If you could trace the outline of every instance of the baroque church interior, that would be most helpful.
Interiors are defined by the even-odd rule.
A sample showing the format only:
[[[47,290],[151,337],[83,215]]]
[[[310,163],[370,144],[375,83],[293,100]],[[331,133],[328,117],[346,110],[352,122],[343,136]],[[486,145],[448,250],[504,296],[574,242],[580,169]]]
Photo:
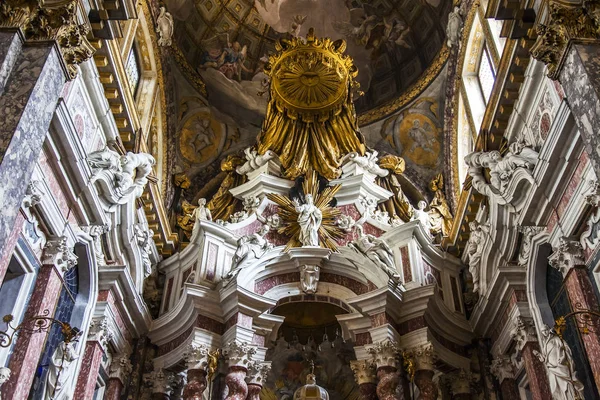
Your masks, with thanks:
[[[433,400],[600,399],[600,61],[600,0],[0,0],[0,317],[0,390],[3,399],[30,400],[185,400],[414,399]]]

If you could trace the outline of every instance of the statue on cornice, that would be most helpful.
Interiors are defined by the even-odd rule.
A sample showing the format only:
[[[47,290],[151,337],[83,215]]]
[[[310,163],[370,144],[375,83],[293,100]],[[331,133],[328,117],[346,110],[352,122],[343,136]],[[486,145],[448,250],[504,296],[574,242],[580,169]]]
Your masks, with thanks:
[[[234,277],[238,273],[244,261],[251,259],[257,259],[261,257],[269,250],[273,248],[273,245],[267,241],[266,236],[269,231],[269,225],[262,225],[258,232],[248,235],[244,235],[238,239],[238,246],[232,260],[232,267],[226,277],[230,279]]]
[[[441,233],[444,237],[449,236],[452,226],[453,216],[444,194],[444,183],[443,176],[440,172],[430,183],[430,188],[434,194],[434,196],[429,206],[430,208],[428,212],[429,214],[432,227],[430,232],[435,235]]]
[[[479,292],[479,284],[480,268],[483,246],[486,240],[486,237],[489,233],[489,225],[480,223],[476,220],[469,222],[470,234],[465,251],[468,257],[469,271],[473,277],[474,292]]]
[[[44,399],[47,400],[64,398],[64,392],[68,381],[72,379],[75,371],[75,361],[79,358],[78,351],[75,347],[78,341],[74,340],[69,342],[61,341],[56,348],[51,358],[46,379],[44,393]],[[81,332],[76,335],[80,336]]]
[[[463,19],[460,10],[460,6],[455,6],[453,11],[448,15],[448,24],[446,30],[447,42],[447,46],[451,47],[459,45],[463,26]]]
[[[160,13],[157,19],[157,26],[156,30],[159,37],[158,40],[158,45],[167,47],[171,46],[174,29],[173,18],[171,14],[167,12],[165,7],[160,7]]]
[[[298,224],[300,229],[299,240],[303,247],[308,246],[319,246],[319,238],[318,231],[322,221],[322,212],[318,207],[314,205],[312,194],[306,194],[305,197],[306,203],[300,204],[298,200],[294,200],[293,204],[298,215]]]
[[[420,222],[427,233],[431,234],[432,225],[431,218],[429,214],[425,209],[427,207],[427,203],[422,200],[417,203],[417,209],[414,210],[411,220],[416,220]]]
[[[542,342],[541,353],[534,349],[534,354],[542,362],[546,365],[551,390],[552,398],[556,400],[566,400],[583,399],[583,385],[577,378],[571,350],[564,340],[553,330],[548,325],[544,325],[542,329]]]
[[[126,195],[130,193],[135,193],[135,197],[140,197],[148,181],[147,177],[152,172],[152,168],[156,162],[154,158],[150,154],[142,153],[136,153],[128,152],[126,155],[121,157],[121,173],[117,173],[115,176],[118,188],[122,195]]]
[[[200,226],[199,221],[212,221],[212,216],[210,210],[206,206],[207,202],[205,198],[200,198],[198,201],[198,207],[194,209],[191,215],[192,219],[194,222],[194,227],[192,231],[192,237],[195,237],[198,231]]]
[[[377,206],[383,210],[387,210],[392,220],[399,218],[405,222],[410,221],[414,211],[413,207],[410,203],[403,190],[399,181],[398,177],[404,173],[405,169],[405,160],[401,157],[387,154],[379,159],[379,167],[390,172],[386,177],[376,177],[376,183],[380,186],[394,193],[394,196]]]
[[[355,240],[350,243],[348,246],[361,253],[373,262],[386,273],[393,281],[398,282],[400,278],[395,266],[393,251],[385,241],[372,235],[364,233],[363,225],[356,225],[358,236]]]

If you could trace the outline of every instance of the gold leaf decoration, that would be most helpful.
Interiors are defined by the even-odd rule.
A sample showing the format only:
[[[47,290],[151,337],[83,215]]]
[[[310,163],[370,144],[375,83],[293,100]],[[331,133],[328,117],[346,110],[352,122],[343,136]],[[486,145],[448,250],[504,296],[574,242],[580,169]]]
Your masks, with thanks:
[[[319,239],[319,243],[321,247],[327,248],[333,251],[337,251],[336,239],[341,239],[344,235],[341,229],[337,227],[336,222],[341,213],[340,210],[329,205],[334,198],[336,193],[341,189],[341,185],[329,186],[319,193],[319,182],[317,173],[314,171],[309,171],[306,175],[302,186],[304,194],[311,194],[314,199],[314,204],[322,213],[322,222],[318,230]],[[290,238],[284,251],[286,251],[293,247],[302,247],[301,243],[299,239],[300,229],[298,222],[298,213],[292,199],[290,197],[278,194],[268,193],[267,198],[277,204],[280,207],[278,213],[282,221],[282,225],[278,230],[279,233]]]

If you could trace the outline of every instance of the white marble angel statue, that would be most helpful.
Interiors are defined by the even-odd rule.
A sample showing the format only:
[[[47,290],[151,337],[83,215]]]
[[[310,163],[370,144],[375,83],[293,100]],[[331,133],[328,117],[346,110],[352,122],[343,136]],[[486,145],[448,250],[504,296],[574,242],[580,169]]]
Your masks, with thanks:
[[[157,26],[156,30],[159,37],[158,40],[158,45],[167,47],[171,46],[174,29],[173,16],[168,12],[167,12],[165,7],[160,7],[160,11],[159,15],[157,19]]]
[[[305,196],[306,204],[301,204],[295,199],[293,203],[298,214],[298,223],[300,227],[299,240],[303,246],[319,246],[319,240],[318,231],[322,221],[322,213],[320,209],[313,204],[313,196],[310,194],[306,194]]]
[[[273,245],[267,241],[265,237],[269,231],[269,225],[262,225],[258,232],[248,235],[244,235],[238,239],[238,246],[232,260],[232,267],[226,277],[227,278],[233,278],[240,270],[244,261],[251,259],[257,259],[261,257],[269,250],[273,248]]]
[[[124,196],[133,192],[135,197],[140,197],[148,181],[147,177],[152,172],[152,168],[156,162],[152,155],[145,153],[136,153],[128,152],[126,155],[121,157],[121,172],[115,174],[117,190]]]
[[[422,200],[417,203],[417,209],[414,209],[413,214],[411,220],[417,220],[420,222],[427,233],[430,234],[431,229],[432,227],[431,218],[428,212],[424,211],[428,204]]]
[[[534,349],[534,353],[542,363],[546,365],[553,400],[570,400],[583,399],[583,385],[577,378],[573,362],[571,350],[567,344],[558,334],[547,325],[544,325],[542,329],[542,342],[541,353]]]
[[[71,341],[68,343],[62,340],[58,345],[51,358],[45,383],[44,400],[50,400],[63,399],[67,398],[65,392],[66,387],[69,381],[73,379],[73,374],[75,371],[75,361],[79,358],[77,350],[75,349],[76,341]]]
[[[396,282],[398,282],[400,278],[395,266],[393,251],[385,241],[370,234],[365,234],[362,225],[355,225],[359,236],[348,245],[371,260],[380,268],[389,275],[390,278]]]
[[[460,13],[460,8],[457,6],[455,6],[453,11],[449,14],[448,18],[448,22],[446,30],[447,42],[448,47],[452,47],[459,44],[463,25],[463,21],[462,17]]]

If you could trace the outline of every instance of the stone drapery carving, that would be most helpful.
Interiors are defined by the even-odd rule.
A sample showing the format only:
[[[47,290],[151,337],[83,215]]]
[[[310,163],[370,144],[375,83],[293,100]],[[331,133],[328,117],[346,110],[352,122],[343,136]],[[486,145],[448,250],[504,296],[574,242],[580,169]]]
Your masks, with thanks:
[[[355,175],[358,175],[366,172],[375,176],[381,177],[385,177],[389,175],[389,171],[380,167],[378,163],[378,151],[367,152],[362,156],[356,152],[347,153],[341,160],[342,166],[342,178]]]
[[[352,248],[366,257],[385,272],[386,272],[391,279],[398,282],[400,278],[395,266],[393,252],[389,246],[384,240],[369,234],[364,233],[363,227],[360,225],[356,225],[358,236],[355,240],[348,244]]]
[[[429,213],[424,209],[427,207],[427,203],[422,200],[417,203],[417,208],[413,210],[413,215],[411,220],[415,220],[419,221],[427,233],[431,234],[432,225],[431,220]]]
[[[446,30],[447,42],[448,47],[458,46],[460,44],[460,40],[463,26],[463,20],[458,6],[455,6],[453,11],[448,15],[448,22]]]
[[[322,221],[322,213],[320,209],[313,204],[313,196],[310,194],[305,194],[305,203],[301,204],[295,199],[293,203],[298,214],[298,224],[300,229],[299,240],[303,247],[306,246],[319,246],[319,238],[318,231]]]
[[[262,225],[258,232],[240,237],[237,242],[238,246],[232,260],[232,268],[227,275],[227,278],[233,278],[239,271],[245,261],[262,257],[265,253],[273,247],[273,245],[267,241],[265,237],[269,231],[268,225]]]
[[[567,344],[561,339],[559,335],[548,326],[544,325],[542,329],[542,342],[541,351],[534,350],[534,354],[539,360],[545,364],[549,379],[552,398],[556,400],[564,400],[583,399],[583,385],[577,378],[571,350]]]
[[[67,244],[67,238],[63,236],[55,238],[52,238],[47,241],[44,247],[41,261],[43,265],[55,265],[58,270],[62,272],[65,272],[73,267],[77,264],[77,257],[73,252],[73,251]]]
[[[554,1],[549,2],[549,17],[547,23],[537,25],[537,39],[531,50],[532,57],[546,64],[548,71],[548,76],[553,79],[558,79],[559,69],[563,59],[566,54],[569,42],[574,39],[600,39],[600,15],[598,11],[599,7],[597,0],[591,0],[573,4],[561,3]]]
[[[559,239],[559,245],[549,257],[548,260],[549,265],[561,272],[565,279],[570,270],[578,266],[585,266],[585,262],[582,245],[578,241],[570,240],[564,236]]]
[[[518,230],[522,233],[522,241],[518,257],[518,266],[526,267],[528,263],[532,248],[532,241],[533,237],[544,230],[544,227],[532,226],[519,226]]]
[[[266,165],[269,161],[273,161],[277,160],[277,156],[275,152],[268,150],[263,154],[259,155],[256,149],[251,147],[245,149],[244,152],[246,160],[244,164],[236,168],[236,172],[240,175],[245,175],[258,169]]]
[[[142,263],[144,268],[144,278],[147,278],[152,272],[152,263],[150,259],[152,252],[151,246],[153,242],[153,238],[154,232],[150,229],[142,226],[138,224],[134,226],[134,234],[138,245],[140,250],[140,254],[142,259]]]
[[[158,45],[167,47],[171,45],[174,28],[173,18],[171,14],[167,11],[165,7],[160,7],[160,11],[157,20],[157,25],[156,29],[158,36]]]
[[[308,294],[312,294],[317,293],[320,274],[320,267],[317,265],[302,265],[300,268],[300,279],[301,287],[302,291]]]
[[[63,58],[71,78],[75,77],[77,73],[77,66],[92,57],[95,52],[94,48],[86,38],[90,28],[84,24],[79,24],[77,18],[79,2],[75,0],[51,3],[40,1],[33,1],[18,0],[2,2],[0,9],[0,27],[8,27],[21,28],[27,40],[40,41],[50,41],[55,40],[58,44]]]
[[[489,225],[474,220],[469,223],[470,231],[470,235],[465,249],[468,259],[469,271],[472,275],[474,288],[473,287],[474,292],[479,292],[479,284],[480,268],[483,246],[489,234]]]
[[[92,181],[103,179],[107,180],[113,188],[116,194],[116,198],[110,199],[117,204],[124,204],[132,198],[136,198],[141,196],[148,181],[148,177],[152,171],[152,168],[155,164],[155,160],[150,154],[142,153],[133,153],[129,152],[125,155],[121,156],[116,152],[110,149],[106,148],[89,154],[87,160],[92,170]]]

